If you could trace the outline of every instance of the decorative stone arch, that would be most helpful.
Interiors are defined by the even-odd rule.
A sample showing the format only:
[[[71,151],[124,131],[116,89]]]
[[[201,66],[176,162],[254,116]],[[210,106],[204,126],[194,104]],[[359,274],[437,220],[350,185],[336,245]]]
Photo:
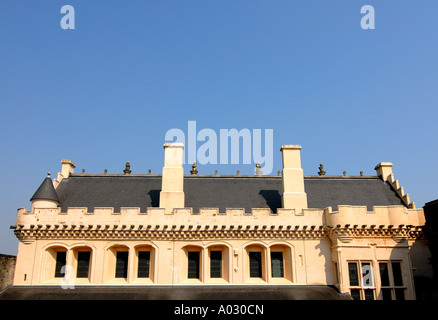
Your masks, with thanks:
[[[232,256],[233,254],[233,250],[232,246],[228,243],[224,241],[212,241],[205,245],[204,263],[206,271],[206,282],[214,284],[224,284],[232,282],[232,277],[233,273],[232,270],[233,260]],[[218,258],[220,258],[220,277],[217,269],[218,267]]]
[[[294,246],[289,243],[282,241],[276,241],[269,244],[269,257],[270,262],[268,265],[269,269],[268,278],[270,283],[289,283],[294,282],[294,267],[295,269],[294,256],[295,250]],[[278,265],[278,261],[279,257],[281,260],[281,266]],[[281,276],[278,274],[281,268]]]
[[[131,269],[132,275],[131,279],[136,283],[147,284],[153,283],[157,281],[157,269],[158,264],[159,250],[158,246],[151,242],[146,242],[135,245],[131,250],[132,253],[130,259],[132,267]],[[144,264],[146,263],[148,257],[149,259],[149,269],[147,273],[146,273]]]
[[[266,243],[259,241],[248,241],[243,247],[243,278],[244,282],[249,283],[264,284],[268,282],[268,272],[270,269],[268,265],[268,257],[269,247]]]
[[[69,250],[69,246],[62,242],[53,242],[55,243],[50,243],[43,247],[41,251],[41,261],[40,278],[42,283],[60,283],[63,277],[63,273],[61,273],[61,268],[64,267],[63,271],[65,272],[65,265],[67,265],[67,257]]]
[[[126,253],[129,259],[130,247],[125,243],[112,242],[106,245],[103,250],[103,254],[104,258],[103,263],[104,266],[103,271],[103,283],[126,284],[128,281],[128,274],[126,278],[116,278],[116,273],[117,257],[118,253]],[[127,268],[129,274],[129,262]]]
[[[181,252],[181,259],[178,260],[182,263],[179,266],[181,271],[180,275],[181,282],[191,284],[196,284],[200,283],[205,282],[206,278],[206,270],[204,261],[206,253],[206,246],[202,244],[192,244],[190,243],[183,246]],[[198,254],[198,277],[197,278],[192,275],[189,275],[189,264],[195,264],[195,259]]]
[[[71,266],[71,269],[74,273],[73,278],[75,278],[75,284],[89,284],[94,282],[95,267],[96,257],[96,247],[92,244],[77,243],[70,246],[70,253],[67,258],[67,265]],[[87,257],[87,251],[89,256],[88,263],[88,276],[84,276],[79,274],[79,270],[80,266],[85,265],[87,261],[78,261],[82,260],[83,256]]]

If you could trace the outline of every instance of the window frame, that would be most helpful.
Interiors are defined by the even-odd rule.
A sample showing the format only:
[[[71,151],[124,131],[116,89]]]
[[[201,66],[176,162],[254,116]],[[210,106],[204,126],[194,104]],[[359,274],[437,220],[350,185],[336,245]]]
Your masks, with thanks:
[[[406,300],[407,292],[407,280],[405,274],[404,264],[402,260],[378,260],[379,267],[380,283],[380,289],[379,298],[382,300]],[[402,284],[397,286],[394,276],[393,264],[398,264],[400,267],[400,279],[402,282]],[[388,285],[382,285],[382,274],[381,265],[386,264],[386,271],[388,275]],[[385,292],[390,292],[390,299],[385,299]],[[403,294],[401,297],[397,292],[402,292]]]
[[[347,266],[348,274],[347,272],[348,280],[348,286],[350,294],[353,298],[357,295],[352,292],[358,293],[359,300],[376,300],[377,297],[376,292],[376,279],[374,269],[374,265],[373,261],[369,260],[347,260]],[[363,273],[364,269],[362,268],[366,265],[369,265],[370,274],[367,278],[371,280],[371,284],[364,283],[366,275]],[[355,280],[352,284],[351,270],[349,266],[353,264],[357,265],[355,269],[357,277],[357,283]],[[371,292],[371,296],[368,294]],[[371,297],[373,299],[368,299]]]

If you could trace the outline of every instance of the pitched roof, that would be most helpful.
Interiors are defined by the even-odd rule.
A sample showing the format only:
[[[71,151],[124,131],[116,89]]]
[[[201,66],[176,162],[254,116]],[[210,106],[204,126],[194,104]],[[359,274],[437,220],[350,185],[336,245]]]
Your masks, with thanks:
[[[59,200],[52,181],[50,177],[50,175],[48,175],[43,181],[37,190],[31,198],[30,201],[35,200],[51,200],[59,202]]]
[[[56,191],[58,195],[63,213],[69,207],[88,207],[88,211],[93,211],[95,207],[114,207],[115,212],[119,211],[121,207],[140,207],[143,213],[147,207],[158,207],[161,188],[161,175],[99,175],[75,174],[62,180]],[[282,207],[281,198],[283,191],[282,177],[278,176],[218,176],[186,175],[184,179],[185,207],[192,207],[195,213],[204,207],[218,207],[222,213],[227,208],[245,208],[248,213],[253,208],[270,208],[273,212]],[[331,206],[333,210],[337,210],[338,205],[356,205],[367,206],[368,210],[372,210],[372,206],[406,205],[389,183],[383,181],[378,177],[359,177],[305,176],[304,181],[309,208],[325,208]]]

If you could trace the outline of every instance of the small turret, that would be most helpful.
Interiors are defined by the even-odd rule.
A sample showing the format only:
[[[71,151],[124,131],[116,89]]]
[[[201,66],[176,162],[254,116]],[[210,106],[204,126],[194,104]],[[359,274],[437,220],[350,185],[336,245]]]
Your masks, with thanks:
[[[47,176],[41,184],[30,200],[32,203],[32,212],[34,208],[55,208],[59,205],[59,200],[56,192],[49,172]]]

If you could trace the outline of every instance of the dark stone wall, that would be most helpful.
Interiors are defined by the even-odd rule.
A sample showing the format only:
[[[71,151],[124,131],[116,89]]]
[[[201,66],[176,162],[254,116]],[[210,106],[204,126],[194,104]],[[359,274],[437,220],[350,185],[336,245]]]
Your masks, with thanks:
[[[12,285],[13,281],[15,268],[16,260],[16,256],[0,254],[0,291],[7,287],[8,285]]]

